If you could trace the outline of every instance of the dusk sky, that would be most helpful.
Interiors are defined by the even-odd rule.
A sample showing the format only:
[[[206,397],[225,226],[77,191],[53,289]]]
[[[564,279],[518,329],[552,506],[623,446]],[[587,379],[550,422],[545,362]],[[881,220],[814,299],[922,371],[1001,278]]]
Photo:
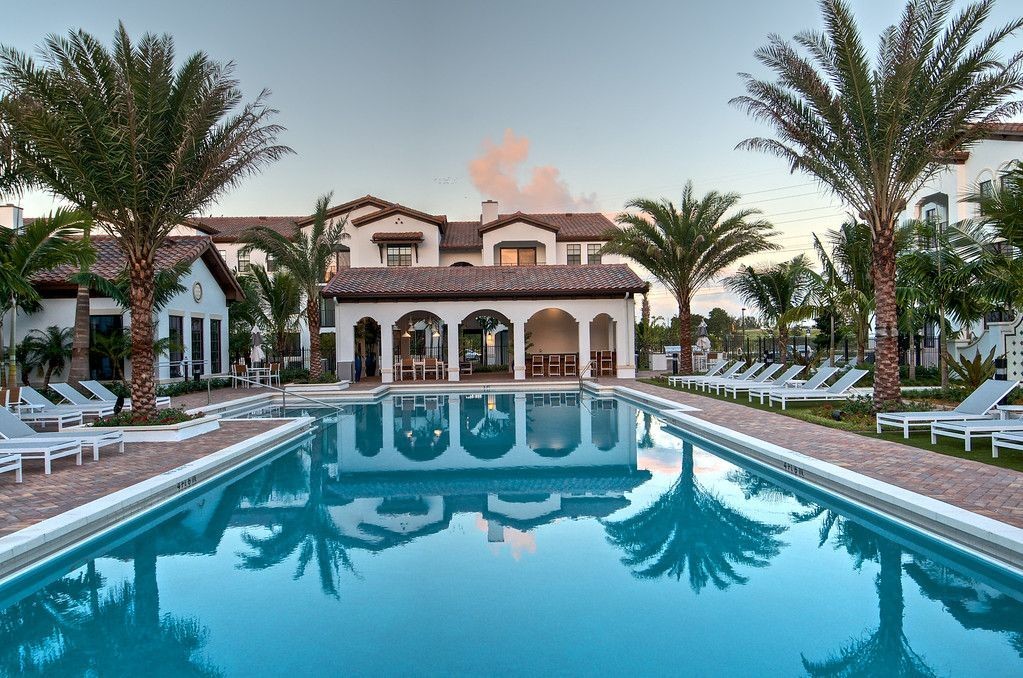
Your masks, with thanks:
[[[741,139],[764,132],[727,101],[743,92],[737,71],[759,72],[751,52],[773,31],[786,37],[821,24],[815,0],[684,2],[424,2],[190,1],[79,1],[17,3],[5,8],[0,43],[32,51],[46,34],[80,27],[109,41],[120,18],[135,37],[146,31],[172,33],[181,57],[199,49],[237,64],[237,74],[249,99],[266,87],[287,131],[282,140],[297,152],[229,194],[209,212],[216,215],[307,214],[321,193],[333,190],[336,203],[368,193],[453,219],[478,218],[481,199],[499,199],[502,211],[618,211],[629,197],[677,197],[684,180],[692,177],[698,190],[738,191],[778,226],[781,250],[754,261],[782,260],[809,248],[811,232],[835,226],[843,219],[843,208],[803,175],[790,175],[782,160],[732,149]],[[897,19],[903,2],[852,1],[871,44],[882,28]],[[697,296],[696,312],[721,304],[737,314],[738,306],[717,284]],[[32,194],[21,200],[30,217],[51,210],[55,203],[48,195]],[[663,289],[652,294],[655,315],[673,316],[675,304]],[[991,28],[1021,11],[1019,3],[1001,0]],[[1017,35],[1006,47],[1023,50],[1023,37]]]

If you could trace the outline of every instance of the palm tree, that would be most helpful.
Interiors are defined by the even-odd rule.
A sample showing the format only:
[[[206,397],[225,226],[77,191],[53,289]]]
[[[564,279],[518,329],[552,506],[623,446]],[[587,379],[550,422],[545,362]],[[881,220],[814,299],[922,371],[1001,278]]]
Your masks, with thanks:
[[[735,208],[741,197],[734,193],[710,192],[697,199],[691,182],[687,182],[682,192],[681,203],[677,206],[669,200],[633,199],[625,207],[640,210],[640,214],[623,213],[616,220],[625,227],[611,232],[603,251],[628,257],[648,270],[666,287],[676,300],[679,311],[679,342],[682,347],[680,368],[684,374],[692,373],[692,355],[687,349],[691,344],[691,303],[695,293],[724,270],[744,257],[777,247],[766,239],[774,233],[769,222],[758,218],[759,210]]]
[[[208,207],[228,189],[292,150],[275,142],[282,128],[270,121],[277,111],[266,105],[267,91],[261,92],[253,102],[242,105],[242,95],[231,64],[221,64],[199,51],[178,64],[171,36],[146,34],[135,44],[120,23],[110,49],[92,35],[80,30],[45,38],[37,61],[11,48],[0,49],[0,88],[18,97],[4,112],[17,156],[29,173],[56,195],[90,214],[104,230],[117,239],[125,254],[131,286],[132,386],[133,410],[144,417],[155,415],[155,396],[152,309],[156,254],[174,227]]]
[[[32,311],[38,308],[39,294],[30,281],[35,274],[66,264],[79,265],[93,257],[91,248],[76,237],[89,221],[87,214],[75,210],[58,209],[48,217],[37,219],[19,231],[8,229],[0,229],[0,338],[3,333],[3,318],[10,312],[10,336],[8,346],[8,384],[16,384],[16,333],[17,311]]]
[[[873,281],[871,275],[871,231],[867,224],[850,219],[843,223],[838,229],[830,230],[825,235],[827,246],[817,235],[813,234],[814,247],[823,267],[823,279],[829,286],[835,309],[840,308],[853,332],[856,342],[856,363],[864,363],[874,309]]]
[[[299,283],[291,273],[284,271],[279,271],[271,275],[261,266],[253,265],[247,274],[240,279],[247,296],[252,298],[254,303],[249,306],[252,325],[260,328],[270,339],[278,358],[287,352],[289,336],[298,331],[298,321],[301,311],[302,290]]]
[[[1023,308],[1023,257],[1018,256],[1023,247],[1023,164],[1016,162],[1002,177],[1000,187],[988,196],[978,192],[967,196],[966,200],[977,205],[979,215],[975,222],[968,221],[960,224],[961,228],[971,230],[984,229],[989,238],[989,245],[983,253],[989,264],[984,289],[993,301],[1010,308]]]
[[[245,239],[251,246],[268,254],[278,266],[289,272],[299,284],[304,294],[307,325],[310,333],[310,381],[316,381],[322,376],[320,341],[320,305],[322,284],[326,282],[328,268],[344,239],[348,237],[345,232],[346,220],[331,223],[328,214],[332,194],[328,193],[317,200],[312,225],[307,233],[297,228],[293,237],[289,238],[268,227],[257,227],[249,231]]]
[[[782,363],[787,362],[787,344],[790,326],[794,316],[809,304],[815,291],[815,273],[810,269],[809,260],[805,255],[800,255],[789,261],[758,269],[748,266],[743,267],[734,275],[726,279],[726,286],[747,303],[757,308],[765,320],[776,325],[780,343],[779,358]]]
[[[992,9],[993,0],[970,3],[952,18],[952,1],[908,0],[899,23],[881,32],[876,60],[872,65],[853,14],[844,0],[820,0],[824,32],[806,31],[795,36],[794,45],[773,34],[754,56],[778,77],[773,83],[742,73],[746,93],[731,102],[774,128],[777,138],[750,138],[737,147],[774,154],[787,161],[791,167],[816,177],[854,210],[859,219],[869,224],[872,232],[872,272],[875,294],[876,369],[873,389],[877,402],[894,401],[900,397],[895,244],[896,221],[910,197],[939,170],[950,154],[968,146],[984,135],[984,124],[1004,119],[1020,110],[1020,103],[1010,100],[1023,86],[1019,53],[1002,62],[998,53],[1006,38],[1023,25],[1023,19],[1014,20],[985,36],[979,35]]]
[[[626,552],[621,562],[635,568],[634,575],[639,578],[673,577],[678,580],[688,571],[688,581],[693,591],[698,593],[710,583],[719,589],[748,582],[748,577],[736,570],[736,564],[748,567],[765,567],[771,559],[779,554],[783,543],[776,538],[785,528],[755,520],[734,509],[706,490],[696,479],[692,443],[684,442],[682,453],[682,469],[678,478],[669,490],[646,509],[628,518],[603,523],[610,542]]]
[[[24,339],[23,344],[30,355],[29,360],[44,370],[44,376],[43,389],[47,388],[53,373],[64,369],[71,355],[72,348],[73,328],[62,328],[56,325],[51,325],[43,330],[35,329]]]

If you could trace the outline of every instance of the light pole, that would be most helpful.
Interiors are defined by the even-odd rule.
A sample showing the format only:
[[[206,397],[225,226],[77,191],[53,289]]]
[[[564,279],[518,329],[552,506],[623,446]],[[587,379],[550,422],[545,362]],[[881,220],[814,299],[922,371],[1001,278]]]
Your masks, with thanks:
[[[741,337],[742,337],[740,349],[740,353],[745,356],[745,343],[746,335],[745,318],[745,314],[746,308],[742,306],[741,311]]]

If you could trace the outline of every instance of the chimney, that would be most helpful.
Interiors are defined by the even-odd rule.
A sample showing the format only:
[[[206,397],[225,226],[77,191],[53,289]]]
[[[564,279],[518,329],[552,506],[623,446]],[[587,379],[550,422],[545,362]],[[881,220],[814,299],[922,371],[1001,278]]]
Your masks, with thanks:
[[[482,202],[481,221],[481,226],[486,224],[498,220],[498,202],[494,200],[487,200]]]
[[[22,230],[23,226],[23,211],[21,207],[10,204],[0,205],[0,227],[11,229],[18,231]]]

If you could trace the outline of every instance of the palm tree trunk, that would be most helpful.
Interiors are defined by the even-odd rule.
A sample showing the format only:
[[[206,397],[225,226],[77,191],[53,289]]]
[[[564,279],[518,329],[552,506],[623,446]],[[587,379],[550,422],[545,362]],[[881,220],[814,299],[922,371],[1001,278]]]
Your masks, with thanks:
[[[18,307],[16,298],[12,295],[9,306],[10,306],[12,315],[10,322],[10,335],[8,348],[8,375],[7,380],[8,388],[12,388],[17,382],[17,362],[16,339],[16,323]]]
[[[875,333],[876,337],[874,391],[874,399],[877,404],[899,401],[901,394],[898,353],[898,333],[896,293],[896,257],[894,237],[894,216],[886,219],[880,219],[873,224],[872,257],[872,273],[875,295]]]
[[[778,360],[781,364],[785,364],[787,362],[788,354],[788,347],[789,331],[788,327],[781,324],[780,323],[778,328],[779,338],[779,343]]]
[[[131,362],[132,366],[131,393],[133,412],[145,419],[156,415],[155,394],[153,315],[154,295],[152,282],[155,274],[155,267],[151,259],[137,252],[129,251],[127,258],[130,282],[129,296],[131,315],[131,327],[130,332],[132,351]]]
[[[89,340],[90,318],[90,291],[87,285],[79,285],[77,290],[74,326],[74,334],[68,378],[69,383],[76,385],[81,381],[89,378]]]
[[[939,359],[940,385],[942,389],[947,389],[949,384],[948,375],[947,346],[947,340],[943,309],[940,314],[939,321],[938,349]]]
[[[322,375],[322,366],[320,336],[320,329],[319,306],[318,299],[314,294],[309,294],[307,300],[307,321],[310,337],[310,382],[318,381]]]
[[[829,360],[828,365],[833,368],[835,364],[835,316],[833,310],[830,314],[830,326],[829,349]]]
[[[691,307],[689,297],[685,295],[679,295],[679,339],[680,343],[679,368],[681,374],[688,375],[693,374],[692,349]]]

